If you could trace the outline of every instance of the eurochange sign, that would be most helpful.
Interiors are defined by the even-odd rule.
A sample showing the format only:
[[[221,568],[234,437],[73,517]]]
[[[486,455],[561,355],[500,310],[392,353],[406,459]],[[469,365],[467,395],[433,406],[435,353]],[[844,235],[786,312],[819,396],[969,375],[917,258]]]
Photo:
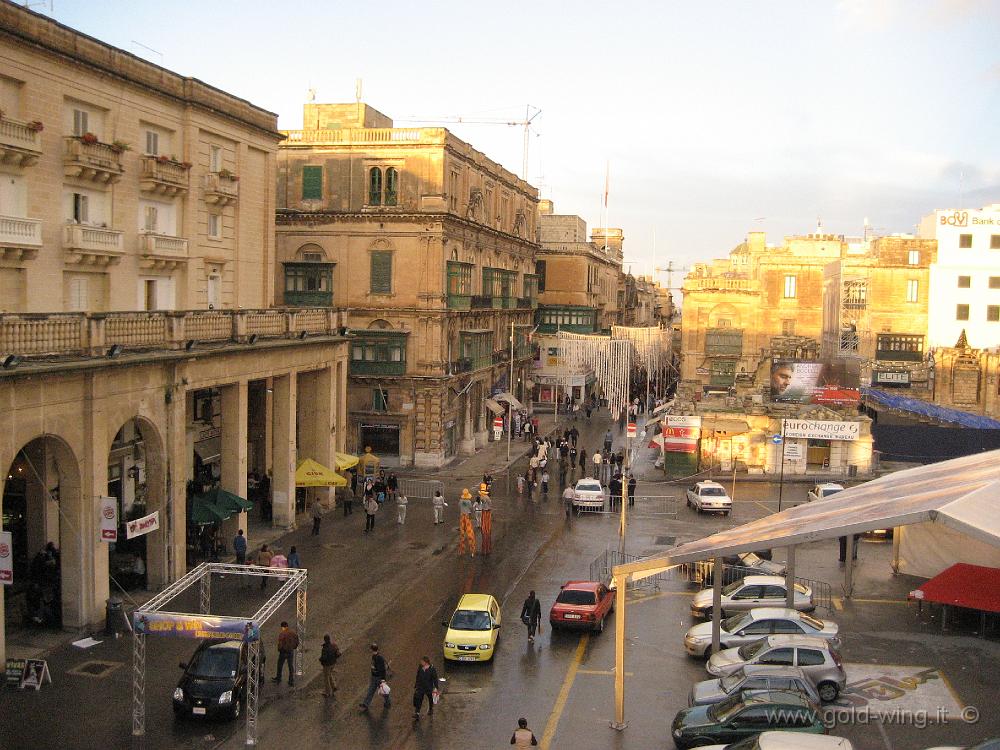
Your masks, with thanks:
[[[260,638],[259,625],[251,620],[240,618],[191,615],[163,612],[147,612],[135,611],[133,615],[134,632],[138,635],[158,635],[185,638],[223,640],[255,641]]]
[[[825,421],[785,419],[783,433],[786,438],[799,438],[850,441],[857,441],[860,435],[860,422],[844,421]]]

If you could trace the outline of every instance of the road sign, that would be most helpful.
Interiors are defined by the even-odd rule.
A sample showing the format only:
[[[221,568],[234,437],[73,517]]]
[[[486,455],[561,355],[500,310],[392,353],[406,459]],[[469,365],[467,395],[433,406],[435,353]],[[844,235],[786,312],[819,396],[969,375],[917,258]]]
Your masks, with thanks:
[[[629,439],[635,438],[637,430],[636,423],[630,421],[627,426],[627,430],[626,434]]]
[[[774,434],[771,439],[774,444],[779,445],[783,442],[783,437],[779,434]]]

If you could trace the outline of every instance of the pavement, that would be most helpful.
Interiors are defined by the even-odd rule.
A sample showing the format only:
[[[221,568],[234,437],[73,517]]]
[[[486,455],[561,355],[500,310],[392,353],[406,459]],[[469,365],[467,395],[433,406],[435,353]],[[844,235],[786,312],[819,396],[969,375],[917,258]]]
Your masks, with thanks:
[[[457,555],[457,493],[507,454],[504,443],[492,445],[496,455],[475,457],[439,472],[450,504],[444,525],[434,527],[428,501],[411,501],[405,526],[396,525],[392,509],[381,512],[374,533],[362,534],[363,514],[328,513],[317,538],[305,527],[280,536],[280,545],[296,544],[309,571],[309,620],[303,643],[305,672],[293,688],[266,682],[262,696],[259,747],[428,748],[506,748],[518,717],[525,716],[543,748],[643,750],[670,746],[669,721],[685,704],[692,681],[706,678],[703,662],[686,656],[681,639],[691,623],[687,603],[695,588],[674,579],[630,594],[626,648],[626,729],[620,733],[608,725],[613,716],[614,625],[598,636],[544,631],[532,645],[517,618],[528,589],[538,592],[545,613],[565,580],[588,577],[590,562],[607,547],[617,545],[618,517],[607,512],[566,519],[555,487],[550,497],[517,497],[511,473],[495,477],[494,552],[490,557]],[[799,547],[796,560],[799,574],[832,585],[831,609],[818,612],[840,624],[852,693],[836,710],[834,734],[848,736],[859,750],[889,750],[972,743],[1000,734],[1000,717],[991,707],[1000,690],[997,640],[977,638],[964,623],[943,634],[934,613],[907,605],[904,597],[919,581],[890,572],[891,543],[865,542],[861,544],[853,598],[844,597],[835,541]],[[63,645],[46,652],[54,682],[38,693],[7,690],[0,704],[0,748],[41,747],[87,748],[128,747],[131,727],[131,642],[111,639],[85,651]],[[680,488],[640,481],[636,506],[629,516],[628,552],[643,555],[761,517],[777,508],[776,485],[738,482],[731,518],[700,516],[684,508]],[[169,698],[180,672],[176,665],[194,650],[193,641],[148,638],[146,697],[148,748],[244,748],[244,722],[173,721]],[[495,660],[487,665],[441,663],[442,627],[462,592],[489,591],[501,601],[503,622]],[[421,655],[429,655],[445,679],[445,693],[433,719],[411,720],[410,683]],[[392,707],[385,711],[377,700],[367,715],[356,709],[367,685],[368,643],[378,641],[394,669]],[[213,583],[213,604],[221,615],[257,608],[264,595],[229,578]],[[345,652],[337,668],[340,690],[332,701],[322,697],[317,648],[323,632],[331,633]],[[263,629],[269,669],[273,669],[276,622],[294,617],[287,605]],[[581,444],[589,448],[599,443],[609,423],[597,418],[581,427]],[[968,705],[981,710],[977,724],[954,716]],[[948,711],[949,723],[925,722],[942,710]]]

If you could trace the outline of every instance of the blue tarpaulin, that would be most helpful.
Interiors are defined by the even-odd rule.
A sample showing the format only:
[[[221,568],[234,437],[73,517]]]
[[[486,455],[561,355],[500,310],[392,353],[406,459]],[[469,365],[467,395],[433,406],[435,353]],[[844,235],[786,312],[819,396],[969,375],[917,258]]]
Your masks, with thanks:
[[[953,424],[972,429],[1000,429],[1000,421],[991,418],[941,406],[915,398],[898,395],[877,389],[862,387],[862,399],[867,399],[885,407],[929,418],[941,422]]]

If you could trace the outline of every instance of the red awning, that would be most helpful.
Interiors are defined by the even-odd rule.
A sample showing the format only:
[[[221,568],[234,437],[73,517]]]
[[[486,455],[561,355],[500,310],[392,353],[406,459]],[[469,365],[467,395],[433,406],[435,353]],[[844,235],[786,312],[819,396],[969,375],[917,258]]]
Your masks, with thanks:
[[[918,588],[910,597],[914,598],[981,611],[1000,613],[1000,568],[987,567],[957,562]]]

